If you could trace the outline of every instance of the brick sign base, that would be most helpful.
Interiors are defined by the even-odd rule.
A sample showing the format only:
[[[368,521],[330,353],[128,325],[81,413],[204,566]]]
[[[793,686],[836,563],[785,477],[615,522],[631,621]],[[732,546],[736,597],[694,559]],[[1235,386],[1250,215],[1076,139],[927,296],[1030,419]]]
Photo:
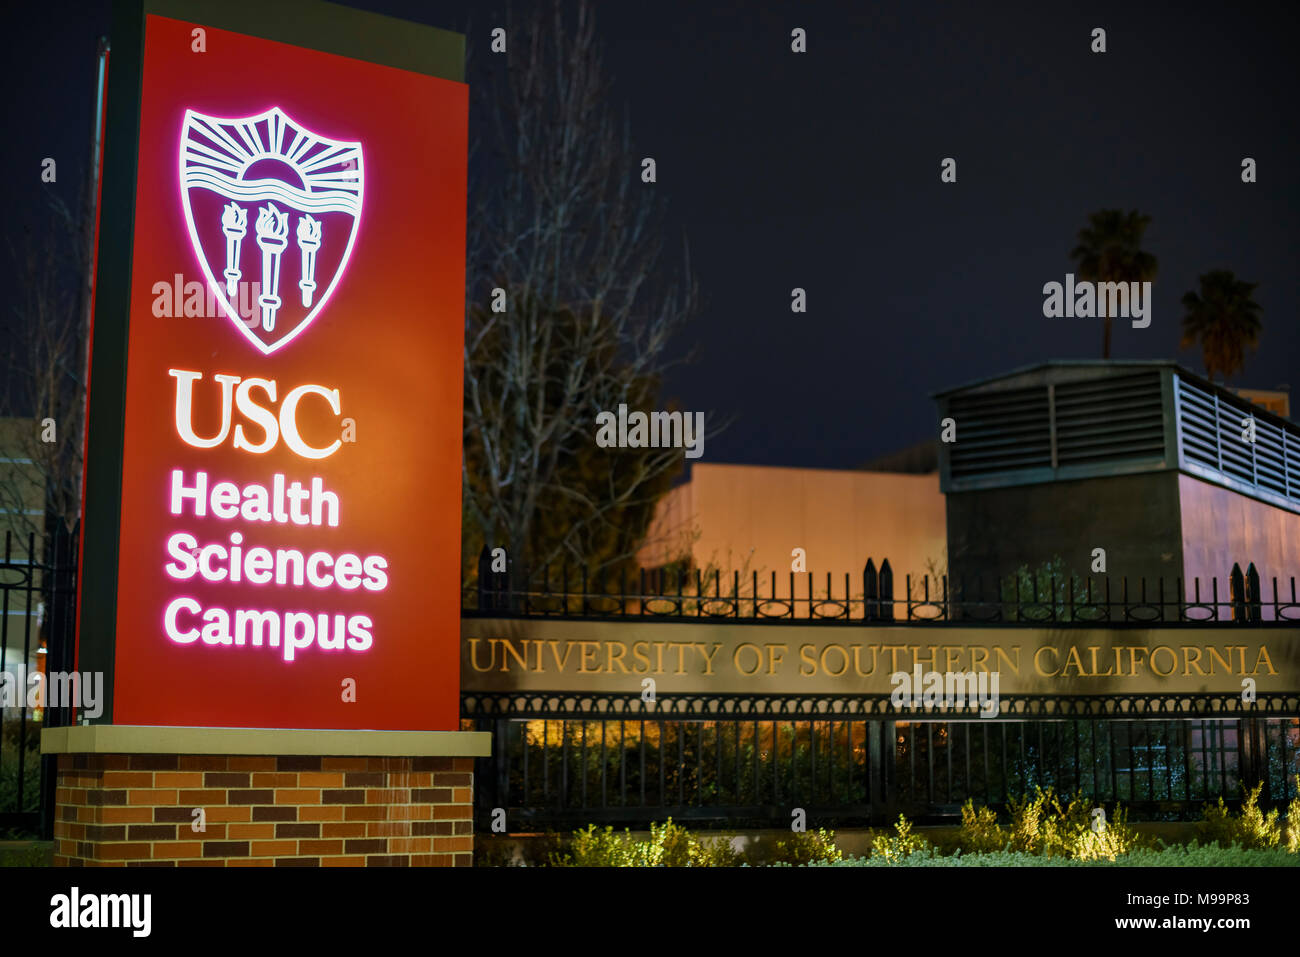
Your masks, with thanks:
[[[477,733],[263,731],[92,726],[45,730],[41,749],[59,755],[54,829],[56,866],[469,866],[472,862],[473,753],[487,748],[489,735]],[[442,755],[334,754],[251,754],[246,751],[283,741],[287,735],[318,749],[350,751],[385,738],[386,750],[421,743],[426,752],[432,735],[435,750],[462,752]],[[172,741],[179,731],[207,750],[223,741],[243,743],[223,754],[103,749],[151,734]]]

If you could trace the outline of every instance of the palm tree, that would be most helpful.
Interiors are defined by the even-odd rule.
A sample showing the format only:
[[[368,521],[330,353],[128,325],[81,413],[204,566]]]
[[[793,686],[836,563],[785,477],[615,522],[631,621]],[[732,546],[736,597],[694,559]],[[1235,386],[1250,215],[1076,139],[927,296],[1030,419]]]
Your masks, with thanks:
[[[1070,252],[1081,280],[1099,282],[1138,282],[1154,280],[1157,270],[1157,259],[1140,248],[1144,232],[1151,219],[1134,210],[1127,213],[1117,209],[1105,209],[1091,214],[1087,225],[1078,234],[1078,245]],[[1104,329],[1103,358],[1110,359],[1112,317],[1104,314],[1105,305],[1099,298],[1098,306],[1103,310]]]
[[[1258,284],[1239,281],[1231,270],[1215,270],[1199,276],[1200,294],[1189,290],[1181,300],[1186,310],[1181,347],[1185,348],[1200,341],[1207,378],[1212,382],[1216,371],[1226,378],[1242,369],[1245,347],[1257,348],[1261,326],[1260,313],[1263,309],[1251,298]]]

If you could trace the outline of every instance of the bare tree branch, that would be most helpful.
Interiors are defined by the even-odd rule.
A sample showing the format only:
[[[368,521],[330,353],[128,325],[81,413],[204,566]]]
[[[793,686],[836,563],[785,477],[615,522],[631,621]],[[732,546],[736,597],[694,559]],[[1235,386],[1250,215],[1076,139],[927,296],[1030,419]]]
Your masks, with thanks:
[[[3,354],[4,389],[0,391],[0,414],[8,421],[0,440],[0,458],[8,460],[0,471],[0,508],[9,528],[22,534],[33,532],[43,539],[49,519],[72,530],[80,516],[86,376],[86,348],[91,290],[89,260],[93,218],[84,189],[82,198],[71,208],[55,196],[50,198],[50,218],[42,231],[29,230],[21,242],[9,246],[20,277]]]
[[[670,356],[672,338],[696,308],[698,294],[686,248],[674,275],[664,271],[661,243],[662,208],[656,184],[642,182],[639,159],[632,152],[629,124],[614,116],[591,4],[583,0],[567,15],[557,2],[518,26],[507,16],[510,60],[503,83],[487,83],[482,111],[493,147],[472,204],[465,353],[465,511],[485,541],[508,544],[512,557],[539,564],[560,558],[609,565],[629,559],[654,503],[683,462],[682,449],[606,450],[608,477],[591,472],[597,412],[652,403],[666,371],[689,356]],[[539,541],[539,511],[562,507],[568,526],[555,538]],[[646,512],[639,529],[621,528],[631,509]],[[492,290],[505,290],[506,311],[494,312]]]

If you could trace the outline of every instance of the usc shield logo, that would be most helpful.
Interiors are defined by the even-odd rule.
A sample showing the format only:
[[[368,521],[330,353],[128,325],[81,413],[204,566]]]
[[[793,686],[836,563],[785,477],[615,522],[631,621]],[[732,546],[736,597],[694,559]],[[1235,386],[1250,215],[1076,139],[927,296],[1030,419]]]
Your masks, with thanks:
[[[270,354],[298,337],[327,304],[347,267],[359,225],[365,177],[361,144],[330,139],[306,129],[276,107],[261,114],[242,118],[219,118],[187,110],[182,124],[179,151],[181,198],[193,251],[223,310],[243,336],[263,354]],[[260,283],[255,313],[245,322],[237,311],[239,283]]]

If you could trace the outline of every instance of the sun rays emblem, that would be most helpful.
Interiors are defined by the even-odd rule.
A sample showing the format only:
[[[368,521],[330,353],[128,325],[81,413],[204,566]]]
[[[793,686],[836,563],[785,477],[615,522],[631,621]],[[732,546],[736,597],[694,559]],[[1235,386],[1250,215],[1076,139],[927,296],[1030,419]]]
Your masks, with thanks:
[[[333,140],[305,129],[276,107],[261,114],[242,118],[218,118],[187,110],[182,124],[179,155],[182,200],[191,242],[205,276],[226,313],[243,335],[265,355],[298,337],[327,303],[348,263],[359,224],[365,182],[361,143]],[[237,309],[242,283],[259,290],[249,321],[242,320]]]

